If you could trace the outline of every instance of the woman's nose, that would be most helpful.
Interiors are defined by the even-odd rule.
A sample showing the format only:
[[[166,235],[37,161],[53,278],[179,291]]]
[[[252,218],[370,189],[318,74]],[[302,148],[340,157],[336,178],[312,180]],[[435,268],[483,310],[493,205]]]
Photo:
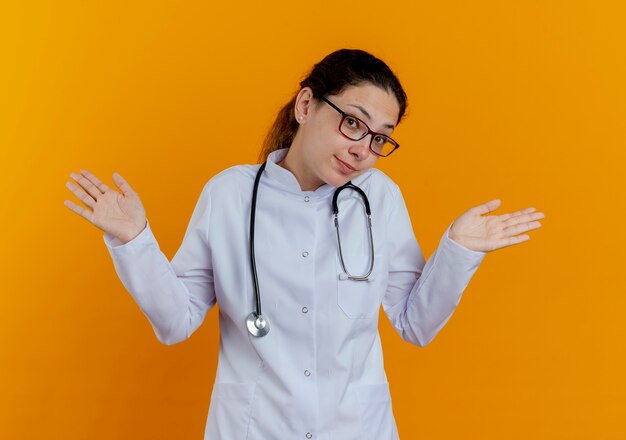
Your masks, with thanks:
[[[357,160],[363,160],[367,158],[370,154],[370,150],[369,146],[371,141],[371,134],[369,134],[362,139],[358,141],[353,141],[353,143],[349,149],[349,153],[353,155]]]

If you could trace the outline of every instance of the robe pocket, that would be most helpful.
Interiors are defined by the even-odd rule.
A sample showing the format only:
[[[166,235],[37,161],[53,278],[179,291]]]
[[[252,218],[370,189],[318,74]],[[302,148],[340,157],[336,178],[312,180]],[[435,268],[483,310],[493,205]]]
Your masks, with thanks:
[[[256,383],[215,383],[214,386],[211,401],[211,405],[208,425],[212,427],[216,435],[219,434],[219,438],[243,439],[247,438],[250,419],[251,404],[255,391]]]
[[[340,279],[340,275],[344,273],[340,261],[339,256],[336,257],[337,277],[337,300],[339,306],[347,317],[351,319],[357,319],[370,318],[376,316],[379,310],[386,287],[387,283],[387,274],[383,267],[383,261],[382,256],[376,255],[374,262],[374,267],[371,275],[371,279],[367,281],[356,281],[348,279]],[[352,275],[359,276],[365,274],[369,267],[370,255],[352,255],[344,254],[344,261],[347,269]]]
[[[360,411],[362,436],[359,438],[375,440],[391,440],[397,438],[391,403],[391,397],[388,383],[376,383],[355,385],[356,395]]]

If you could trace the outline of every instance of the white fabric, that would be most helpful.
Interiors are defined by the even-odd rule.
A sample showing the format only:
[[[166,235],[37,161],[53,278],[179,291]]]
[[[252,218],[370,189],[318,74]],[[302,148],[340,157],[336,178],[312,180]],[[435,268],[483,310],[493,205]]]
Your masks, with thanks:
[[[171,264],[160,250],[149,225],[126,245],[106,233],[104,239],[120,278],[151,323],[159,340],[168,345],[185,340],[200,326],[208,310],[219,303],[220,344],[218,365],[204,439],[297,439],[340,440],[358,439],[387,440],[398,439],[377,325],[380,304],[402,339],[420,346],[429,343],[452,315],[463,291],[486,254],[469,250],[450,239],[446,230],[436,251],[426,263],[414,235],[406,207],[398,187],[380,171],[371,169],[353,182],[364,190],[371,204],[375,251],[374,281],[366,282],[339,280],[340,268],[330,202],[335,188],[325,185],[312,192],[302,192],[293,174],[276,164],[288,150],[272,152],[260,182],[256,215],[256,258],[263,313],[272,325],[268,335],[260,339],[249,335],[245,324],[247,315],[256,308],[249,258],[249,220],[253,180],[260,165],[242,165],[227,169],[210,180],[203,189],[182,243]],[[361,199],[353,190],[344,190],[339,197],[341,238],[347,269],[355,275],[366,272],[369,249],[365,212]]]

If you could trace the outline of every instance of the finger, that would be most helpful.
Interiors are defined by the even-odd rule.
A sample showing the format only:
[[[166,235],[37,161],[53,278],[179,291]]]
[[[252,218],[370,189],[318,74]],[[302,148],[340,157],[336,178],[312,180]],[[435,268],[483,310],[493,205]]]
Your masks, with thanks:
[[[130,185],[128,183],[119,173],[115,172],[114,174],[113,172],[113,180],[117,187],[121,190],[123,194],[127,195],[133,193],[134,193],[134,191]]]
[[[528,235],[516,235],[518,236],[508,237],[509,238],[499,240],[494,246],[494,250],[504,248],[530,240],[530,236]]]
[[[69,200],[65,200],[64,205],[77,214],[84,218],[91,223],[93,223],[92,220],[93,216],[92,212],[80,206]]]
[[[535,222],[531,222],[505,227],[503,230],[504,233],[508,235],[515,235],[532,230],[537,229],[541,227],[541,223],[537,221],[533,221]]]
[[[98,198],[102,193],[90,180],[83,176],[79,174],[71,172],[70,176],[80,184],[87,192],[87,193],[93,197],[93,199],[97,201]]]
[[[82,175],[88,179],[90,181],[103,193],[111,189],[107,186],[107,185],[98,179],[94,174],[89,171],[85,169],[81,169],[80,171]]]
[[[531,213],[535,211],[535,207],[531,207],[527,208],[510,213],[503,214],[497,217],[500,219],[500,220],[504,222],[512,218],[519,217],[519,216]]]
[[[536,212],[538,213],[533,213],[521,215],[514,217],[509,219],[504,222],[505,228],[508,227],[520,224],[534,222],[541,219],[545,217],[542,212]]]
[[[485,203],[474,208],[473,209],[474,212],[480,215],[484,215],[497,209],[501,204],[501,200],[499,199],[495,199]]]
[[[93,209],[96,203],[93,197],[86,193],[81,187],[70,181],[66,182],[66,187],[82,202],[89,208]]]

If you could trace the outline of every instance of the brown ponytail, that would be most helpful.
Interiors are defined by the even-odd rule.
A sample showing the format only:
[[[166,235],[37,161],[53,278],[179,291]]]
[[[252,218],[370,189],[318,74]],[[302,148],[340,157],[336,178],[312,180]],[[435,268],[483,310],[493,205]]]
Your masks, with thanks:
[[[299,125],[296,120],[294,110],[297,94],[280,110],[263,143],[263,146],[259,158],[259,162],[264,162],[270,153],[276,150],[290,147]]]

